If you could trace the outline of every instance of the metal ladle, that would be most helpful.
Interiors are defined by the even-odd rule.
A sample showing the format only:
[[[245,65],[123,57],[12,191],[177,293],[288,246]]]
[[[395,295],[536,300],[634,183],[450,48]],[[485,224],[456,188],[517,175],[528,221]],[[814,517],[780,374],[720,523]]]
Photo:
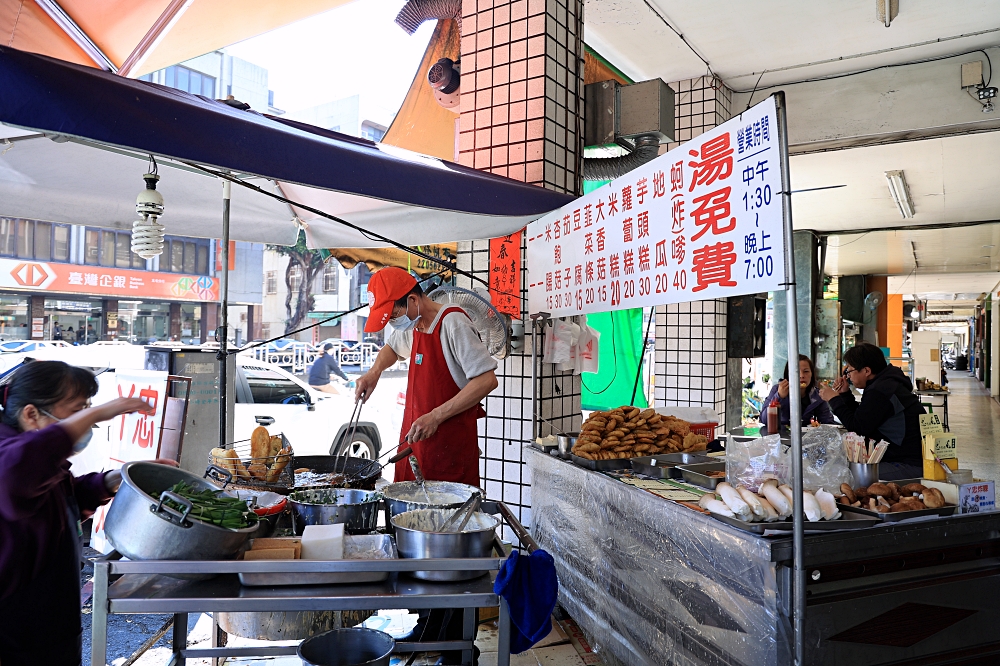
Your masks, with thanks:
[[[430,505],[431,501],[425,487],[426,482],[419,466],[418,461],[415,455],[409,455],[409,463],[414,474],[414,477],[416,481],[420,486],[428,505]]]
[[[441,532],[461,532],[465,527],[474,513],[478,511],[481,505],[482,498],[480,493],[473,493],[445,522],[440,529]],[[457,524],[457,528],[451,529]]]

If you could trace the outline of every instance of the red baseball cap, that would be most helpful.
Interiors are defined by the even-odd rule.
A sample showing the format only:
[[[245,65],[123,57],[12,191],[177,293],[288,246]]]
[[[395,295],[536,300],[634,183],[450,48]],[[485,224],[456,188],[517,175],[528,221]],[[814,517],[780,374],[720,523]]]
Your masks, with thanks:
[[[382,330],[389,322],[395,302],[408,294],[417,283],[416,279],[406,271],[397,267],[384,267],[373,274],[367,286],[370,313],[364,328],[365,332],[376,332]]]

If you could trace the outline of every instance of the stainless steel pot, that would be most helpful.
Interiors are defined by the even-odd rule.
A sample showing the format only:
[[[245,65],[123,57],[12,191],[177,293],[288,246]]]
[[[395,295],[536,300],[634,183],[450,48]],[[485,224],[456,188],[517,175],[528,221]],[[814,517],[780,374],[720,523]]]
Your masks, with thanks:
[[[557,435],[557,442],[559,453],[564,459],[568,459],[571,452],[572,448],[576,443],[580,433],[576,431]]]
[[[380,631],[364,628],[351,628],[330,631],[308,639],[302,642],[297,649],[297,654],[305,666],[389,666],[392,652],[395,648],[395,641],[390,635]]]
[[[376,529],[378,514],[382,498],[380,493],[364,490],[326,488],[297,491],[290,494],[288,498],[292,509],[296,534],[301,535],[306,525],[320,525],[344,523],[347,533],[362,534],[370,532]]]
[[[397,550],[401,558],[411,559],[464,558],[488,557],[494,542],[495,530],[500,521],[493,516],[481,512],[474,514],[464,532],[435,532],[454,511],[449,509],[419,509],[395,516],[392,520],[395,530]],[[476,578],[485,574],[485,571],[416,571],[408,573],[416,578],[433,581],[458,581]]]
[[[198,490],[208,489],[221,490],[214,483],[181,469],[148,462],[131,462],[121,468],[122,482],[106,517],[105,532],[119,553],[132,560],[217,560],[233,558],[250,537],[259,529],[257,525],[239,530],[231,530],[188,518],[185,512],[176,511],[163,503],[163,494],[181,480]]]
[[[465,484],[455,482],[425,481],[426,491],[430,501],[425,497],[420,484],[415,481],[407,481],[391,484],[385,487],[382,492],[385,498],[387,517],[386,523],[391,527],[393,518],[398,515],[412,510],[432,508],[458,508],[474,493],[484,494],[480,488]]]
[[[374,611],[365,610],[361,611],[303,611],[299,612],[265,611],[241,612],[220,612],[216,614],[220,628],[228,634],[250,639],[272,641],[305,639],[330,630],[358,625],[373,615]]]

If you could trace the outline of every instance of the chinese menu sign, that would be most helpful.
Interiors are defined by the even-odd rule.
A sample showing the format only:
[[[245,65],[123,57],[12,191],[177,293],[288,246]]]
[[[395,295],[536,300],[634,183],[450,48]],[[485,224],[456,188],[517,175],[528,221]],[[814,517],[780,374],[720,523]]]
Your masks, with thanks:
[[[0,288],[120,297],[151,297],[169,300],[211,302],[219,300],[219,280],[213,277],[121,269],[111,267],[16,260],[12,259],[0,259]]]
[[[159,453],[160,433],[166,401],[167,381],[167,373],[160,371],[139,371],[117,372],[116,379],[118,397],[133,397],[142,399],[155,409],[155,414],[146,414],[135,412],[117,417],[113,420],[110,430],[110,458],[114,467],[118,467],[123,463],[140,460],[151,460],[157,458]]]
[[[521,263],[521,243],[522,231],[510,235],[490,240],[490,273],[489,277],[491,301],[498,311],[518,319],[521,315],[520,285]]]
[[[547,312],[556,317],[779,290],[784,288],[784,247],[779,146],[774,98],[768,98],[748,111],[530,224],[527,244],[529,312]]]

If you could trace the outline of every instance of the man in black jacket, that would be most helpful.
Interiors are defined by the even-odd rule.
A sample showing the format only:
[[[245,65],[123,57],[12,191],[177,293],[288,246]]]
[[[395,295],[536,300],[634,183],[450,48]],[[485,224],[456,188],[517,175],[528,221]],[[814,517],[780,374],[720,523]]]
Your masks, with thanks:
[[[336,394],[341,393],[331,382],[331,373],[346,381],[350,381],[348,377],[342,370],[331,352],[334,348],[333,343],[326,343],[323,348],[323,353],[316,359],[309,372],[308,381],[311,387],[324,392]]]
[[[846,352],[844,356],[845,368],[843,377],[837,379],[832,388],[821,388],[820,396],[830,404],[830,408],[847,429],[867,438],[889,441],[890,445],[880,463],[879,476],[885,480],[920,478],[923,473],[919,415],[925,413],[918,397],[914,395],[911,381],[898,367],[888,364],[881,349],[869,343],[861,343]],[[861,402],[857,402],[850,390],[851,383],[863,391]]]

